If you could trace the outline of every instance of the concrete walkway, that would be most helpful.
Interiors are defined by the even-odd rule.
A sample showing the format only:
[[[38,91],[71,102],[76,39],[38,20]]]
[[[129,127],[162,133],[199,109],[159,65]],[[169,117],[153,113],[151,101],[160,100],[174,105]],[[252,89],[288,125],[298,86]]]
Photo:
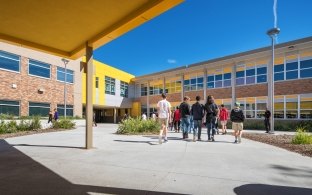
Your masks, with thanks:
[[[119,194],[187,194],[220,195],[225,194],[252,195],[281,194],[286,195],[293,194],[312,195],[312,158],[306,157],[272,146],[244,139],[242,144],[233,144],[233,137],[229,135],[216,135],[216,142],[189,142],[180,140],[181,134],[175,133],[170,133],[168,143],[159,145],[156,136],[128,136],[112,134],[117,130],[117,125],[107,124],[94,128],[94,145],[97,149],[89,150],[84,150],[84,128],[80,127],[75,130],[25,136],[0,140],[0,194]],[[206,132],[203,137],[207,137]]]

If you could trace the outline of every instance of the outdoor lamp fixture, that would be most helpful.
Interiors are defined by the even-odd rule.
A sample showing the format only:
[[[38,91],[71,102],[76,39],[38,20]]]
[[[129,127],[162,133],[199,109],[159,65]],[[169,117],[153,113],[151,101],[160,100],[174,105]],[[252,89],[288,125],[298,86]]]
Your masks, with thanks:
[[[272,62],[269,67],[268,72],[268,86],[269,90],[268,97],[270,108],[271,115],[270,120],[270,132],[268,132],[274,134],[274,65],[275,55],[274,57],[275,42],[276,36],[279,34],[280,30],[280,29],[276,27],[267,31],[267,35],[269,35],[271,39],[272,43]]]
[[[63,61],[65,68],[65,72],[64,87],[64,116],[66,120],[66,107],[67,109],[66,104],[66,89],[67,75],[67,65],[69,61],[70,60],[68,60],[64,58],[60,59]]]

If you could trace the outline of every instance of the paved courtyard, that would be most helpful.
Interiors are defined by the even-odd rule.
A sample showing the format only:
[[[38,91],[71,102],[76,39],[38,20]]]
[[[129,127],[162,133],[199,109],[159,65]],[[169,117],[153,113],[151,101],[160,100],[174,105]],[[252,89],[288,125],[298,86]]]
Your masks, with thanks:
[[[217,135],[215,143],[205,142],[190,142],[180,140],[181,135],[176,133],[170,133],[168,143],[158,145],[156,136],[134,136],[114,135],[118,125],[108,124],[102,124],[94,128],[94,143],[95,149],[89,150],[81,149],[84,145],[84,126],[75,130],[32,135],[0,140],[0,194],[149,194],[191,194],[216,195],[225,194],[250,195],[281,194],[286,195],[295,194],[306,195],[312,195],[312,158],[306,157],[272,146],[244,139],[242,144],[233,144],[233,137],[229,135]],[[203,138],[207,137],[205,132]]]

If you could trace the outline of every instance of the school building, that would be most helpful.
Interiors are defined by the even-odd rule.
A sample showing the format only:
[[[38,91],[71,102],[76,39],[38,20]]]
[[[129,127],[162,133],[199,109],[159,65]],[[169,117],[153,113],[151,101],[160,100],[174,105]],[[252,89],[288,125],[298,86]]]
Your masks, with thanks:
[[[198,94],[202,99],[204,104],[208,95],[214,95],[217,104],[224,104],[228,109],[232,108],[236,101],[240,102],[245,114],[246,118],[257,119],[263,117],[268,101],[268,66],[271,62],[271,47],[266,47],[223,57],[173,69],[133,78],[135,85],[135,92],[134,105],[139,106],[140,113],[145,112],[149,115],[156,110],[156,105],[160,99],[160,94],[165,92],[172,106],[178,106],[183,100],[183,96],[189,96],[193,102]],[[275,107],[274,117],[280,119],[312,119],[312,37],[309,37],[276,45],[274,68],[274,109]]]
[[[230,109],[236,101],[240,102],[247,118],[254,119],[260,119],[263,115],[268,102],[268,67],[271,57],[271,47],[267,47],[253,50],[164,71],[137,77],[93,59],[94,68],[93,81],[93,109],[97,122],[105,122],[114,123],[119,122],[126,112],[133,117],[139,116],[145,111],[149,117],[156,109],[156,105],[160,99],[160,94],[165,92],[173,107],[179,106],[185,96],[189,96],[193,103],[197,95],[201,96],[204,104],[208,95],[214,95],[217,104],[223,104]],[[67,116],[84,116],[86,101],[86,75],[83,71],[84,58],[68,61],[66,73],[67,82],[65,84],[65,67],[60,57],[10,44],[0,42],[0,114],[10,114],[18,116],[39,115],[46,116],[50,110],[56,108],[62,116],[64,112],[64,87],[66,86],[66,94]],[[278,119],[301,120],[312,119],[312,37],[310,37],[276,45],[274,68],[275,92],[274,116]]]

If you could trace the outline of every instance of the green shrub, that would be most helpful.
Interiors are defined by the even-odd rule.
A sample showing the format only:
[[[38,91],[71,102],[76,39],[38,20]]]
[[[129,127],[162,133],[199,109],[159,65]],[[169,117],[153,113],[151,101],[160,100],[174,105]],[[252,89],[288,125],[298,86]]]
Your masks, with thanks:
[[[42,128],[40,120],[40,116],[33,116],[30,122],[30,130],[37,130]]]
[[[312,135],[307,134],[305,128],[299,127],[296,129],[296,133],[295,136],[292,140],[292,143],[295,144],[312,144]]]
[[[75,122],[74,122],[70,119],[61,119],[57,121],[55,121],[53,122],[52,127],[54,129],[71,129],[75,128]]]
[[[7,127],[6,123],[2,120],[0,122],[0,134],[2,134],[6,133]]]
[[[17,126],[17,131],[27,131],[32,130],[31,127],[31,123],[22,119],[18,125]]]
[[[12,120],[16,117],[14,115],[10,114],[0,114],[0,120]]]
[[[116,133],[119,134],[135,134],[154,133],[159,133],[160,128],[161,128],[160,124],[156,121],[151,119],[146,120],[142,120],[139,116],[138,118],[130,118],[122,121],[119,125],[118,129]]]

